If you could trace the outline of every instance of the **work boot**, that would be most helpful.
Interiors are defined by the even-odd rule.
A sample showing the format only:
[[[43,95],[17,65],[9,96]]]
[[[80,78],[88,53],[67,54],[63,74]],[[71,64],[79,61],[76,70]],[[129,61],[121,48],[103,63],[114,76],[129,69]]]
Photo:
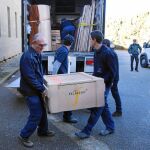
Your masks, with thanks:
[[[80,139],[85,139],[90,137],[90,135],[82,131],[78,132],[76,132],[75,135]]]
[[[48,131],[45,133],[41,133],[37,132],[38,136],[43,137],[52,137],[56,134],[55,133],[54,131]]]
[[[104,136],[114,133],[114,130],[110,130],[106,129],[105,130],[101,130],[99,134],[102,136]]]
[[[68,118],[63,118],[63,121],[67,123],[77,123],[78,122],[77,119],[76,119],[72,117]]]
[[[23,138],[22,136],[18,136],[18,138],[22,145],[26,147],[31,148],[34,146],[33,142],[30,141],[29,138]]]
[[[120,111],[116,111],[112,113],[113,118],[114,117],[118,117],[122,116],[122,112]]]

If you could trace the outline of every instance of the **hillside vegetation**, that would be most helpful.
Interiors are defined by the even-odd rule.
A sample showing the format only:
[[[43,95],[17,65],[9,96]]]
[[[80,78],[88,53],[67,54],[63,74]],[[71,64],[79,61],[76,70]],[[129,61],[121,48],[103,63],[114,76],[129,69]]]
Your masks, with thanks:
[[[108,18],[106,24],[106,37],[110,39],[114,42],[115,45],[121,46],[125,48],[129,48],[127,47],[133,42],[131,41],[135,38],[137,39],[139,44],[142,46],[144,42],[150,40],[150,12],[145,12],[145,13],[137,15],[133,17],[129,18],[122,18],[115,20],[111,18]]]

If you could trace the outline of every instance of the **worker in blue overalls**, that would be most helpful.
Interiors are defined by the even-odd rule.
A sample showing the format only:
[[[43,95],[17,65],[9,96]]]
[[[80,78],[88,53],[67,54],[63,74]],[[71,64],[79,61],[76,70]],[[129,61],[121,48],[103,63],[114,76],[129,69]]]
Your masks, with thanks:
[[[112,116],[117,117],[123,116],[122,115],[122,107],[121,100],[118,88],[119,76],[119,62],[117,54],[114,50],[114,49],[110,47],[111,43],[110,40],[106,39],[104,39],[102,43],[108,47],[110,48],[110,51],[111,49],[113,53],[114,53],[116,61],[117,70],[113,83],[111,87],[111,92],[116,104],[116,110],[117,111],[113,112]]]
[[[93,31],[91,34],[91,47],[94,48],[94,70],[93,74],[94,76],[103,78],[105,83],[105,94],[104,92],[105,98],[105,106],[103,107],[97,107],[89,109],[91,110],[91,112],[88,121],[85,127],[79,132],[75,133],[76,136],[81,139],[89,138],[91,134],[91,132],[93,128],[96,124],[97,123],[100,116],[102,117],[102,120],[106,128],[105,129],[100,131],[100,135],[105,136],[114,133],[115,128],[113,119],[111,113],[110,113],[108,104],[107,99],[108,95],[114,80],[117,70],[116,61],[114,53],[109,48],[102,44],[103,38],[103,34],[99,31]]]
[[[68,36],[68,34],[74,37],[75,36],[75,32],[76,28],[75,26],[71,21],[64,18],[61,20],[60,30],[61,38],[62,42],[67,34]]]
[[[20,62],[20,72],[21,76],[20,83],[20,92],[25,96],[25,100],[27,104],[30,114],[27,122],[23,129],[21,131],[19,137],[18,137],[21,143],[26,147],[33,147],[33,144],[29,139],[31,136],[35,131],[37,128],[37,135],[41,137],[49,137],[54,136],[55,132],[48,130],[48,122],[46,109],[44,105],[44,103],[46,95],[46,90],[43,84],[44,83],[43,78],[43,70],[42,66],[41,53],[44,48],[46,45],[43,35],[39,33],[36,33],[33,38],[32,45],[28,47],[28,48],[23,54],[21,57]]]
[[[71,46],[74,41],[74,37],[70,35],[68,35],[64,37],[63,43],[61,47],[57,49],[55,54],[54,61],[53,70],[53,74],[67,74],[68,72],[68,58],[69,50]],[[76,119],[72,117],[72,111],[66,111],[65,113],[64,111],[63,117],[63,121],[69,123],[77,123],[77,120]]]

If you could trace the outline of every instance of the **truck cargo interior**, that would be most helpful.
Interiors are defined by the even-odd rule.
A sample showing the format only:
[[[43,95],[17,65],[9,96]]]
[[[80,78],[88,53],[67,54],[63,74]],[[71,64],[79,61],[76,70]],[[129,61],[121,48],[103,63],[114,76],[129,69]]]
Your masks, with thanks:
[[[67,19],[72,20],[73,23],[76,24],[77,19],[82,15],[83,11],[83,7],[86,5],[91,5],[91,0],[58,0],[54,0],[50,2],[51,9],[50,13],[51,19],[51,27],[52,45],[53,46],[52,48],[53,50],[57,48],[56,45],[59,47],[60,35],[60,22],[62,18],[66,18]],[[78,61],[76,61],[76,72],[84,72],[84,57],[80,58],[80,60]],[[47,66],[48,61],[43,61],[44,66]],[[46,71],[47,73],[47,70]]]
[[[59,27],[60,21],[63,17],[64,18],[71,20],[75,20],[79,18],[82,14],[84,5],[91,4],[91,0],[54,0],[50,2],[51,8],[51,20],[52,30],[59,30]]]
[[[34,34],[38,32],[42,33],[45,37],[47,45],[42,53],[42,61],[44,68],[46,74],[51,74],[53,66],[53,63],[55,52],[60,46],[61,44],[60,31],[60,27],[61,19],[65,18],[72,21],[76,26],[75,37],[75,41],[74,48],[70,51],[69,55],[72,60],[70,64],[71,72],[85,72],[89,73],[93,72],[93,53],[90,46],[90,33],[93,29],[100,30],[104,35],[105,25],[105,12],[106,0],[30,0],[30,4],[29,14],[28,18],[24,17],[24,21],[27,25],[29,19],[30,26],[32,28],[29,40],[31,44],[31,42]],[[27,43],[26,36],[24,38],[25,44]],[[23,31],[26,31],[25,26]],[[25,11],[27,9],[24,5]]]
[[[74,25],[78,26],[78,20],[82,15],[83,11],[83,7],[86,5],[91,4],[91,0],[59,0],[55,0],[50,2],[51,10],[50,9],[51,27],[52,47],[52,51],[53,50],[57,49],[60,45],[61,44],[60,35],[60,23],[62,18],[67,18],[65,19],[71,20]]]

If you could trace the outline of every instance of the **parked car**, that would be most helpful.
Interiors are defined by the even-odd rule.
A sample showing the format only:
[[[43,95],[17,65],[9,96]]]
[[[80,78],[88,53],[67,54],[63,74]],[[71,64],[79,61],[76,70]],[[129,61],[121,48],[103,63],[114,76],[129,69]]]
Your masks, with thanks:
[[[148,42],[144,42],[142,52],[140,56],[140,61],[141,67],[146,68],[150,65],[150,41]]]

